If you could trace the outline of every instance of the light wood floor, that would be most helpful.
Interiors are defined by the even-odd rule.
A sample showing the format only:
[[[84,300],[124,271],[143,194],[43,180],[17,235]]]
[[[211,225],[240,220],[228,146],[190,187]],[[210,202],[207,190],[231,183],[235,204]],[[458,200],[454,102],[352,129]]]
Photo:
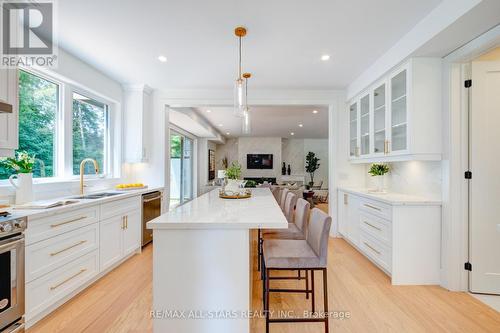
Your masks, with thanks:
[[[340,320],[330,320],[330,332],[500,332],[500,314],[477,300],[466,293],[449,292],[437,286],[391,286],[389,278],[343,240],[339,239],[330,240],[328,275],[330,311],[347,311],[351,318]],[[30,329],[27,333],[44,332],[152,332],[152,323],[149,317],[152,301],[152,248],[148,245],[141,255],[135,256]],[[299,311],[308,310],[310,305],[303,295],[285,294],[273,294],[271,300],[271,309],[294,309]],[[294,333],[323,332],[321,324],[271,324],[271,333],[286,332]],[[253,276],[253,305],[255,310],[261,309],[261,283],[257,274]],[[264,332],[264,319],[255,319],[252,323],[252,333]],[[321,310],[322,303],[321,278],[318,273],[316,281],[317,291],[317,307]],[[272,281],[273,285],[282,286],[287,285],[294,286],[295,281]]]

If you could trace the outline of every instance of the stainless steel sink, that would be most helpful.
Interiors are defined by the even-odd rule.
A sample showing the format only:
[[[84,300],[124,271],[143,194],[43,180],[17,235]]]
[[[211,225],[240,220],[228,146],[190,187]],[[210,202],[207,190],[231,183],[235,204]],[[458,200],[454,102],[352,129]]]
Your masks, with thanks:
[[[111,192],[105,192],[103,193],[91,194],[75,197],[71,198],[74,199],[91,199],[89,200],[96,199],[100,199],[102,198],[114,196],[122,194],[123,193]]]

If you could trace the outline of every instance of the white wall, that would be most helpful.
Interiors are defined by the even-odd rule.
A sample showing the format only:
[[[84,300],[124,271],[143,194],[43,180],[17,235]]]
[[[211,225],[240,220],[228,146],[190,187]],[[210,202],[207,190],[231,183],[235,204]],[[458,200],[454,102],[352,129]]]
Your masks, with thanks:
[[[216,161],[216,170],[223,170],[224,168],[222,164],[222,159],[227,158],[229,166],[233,161],[238,161],[238,139],[236,138],[227,139],[225,144],[220,144],[216,146],[216,155],[215,153]]]

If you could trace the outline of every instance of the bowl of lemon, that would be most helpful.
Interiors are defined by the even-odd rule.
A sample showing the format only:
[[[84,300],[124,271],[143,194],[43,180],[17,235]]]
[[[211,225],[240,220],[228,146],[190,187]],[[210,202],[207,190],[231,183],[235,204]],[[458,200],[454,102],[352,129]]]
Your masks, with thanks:
[[[142,189],[145,189],[149,186],[142,184],[144,183],[129,183],[127,184],[119,184],[115,186],[116,190],[121,191],[126,191]]]

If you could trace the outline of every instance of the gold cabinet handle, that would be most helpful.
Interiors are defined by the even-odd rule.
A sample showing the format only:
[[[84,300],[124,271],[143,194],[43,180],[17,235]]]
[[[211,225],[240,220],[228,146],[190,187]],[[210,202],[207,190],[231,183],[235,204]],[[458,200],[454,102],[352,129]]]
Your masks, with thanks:
[[[124,230],[125,228],[125,216],[122,216],[122,224],[121,229]]]
[[[58,288],[68,282],[85,272],[88,269],[81,269],[79,272],[73,275],[66,279],[55,285],[50,287],[50,290],[54,290]]]
[[[79,242],[61,250],[54,252],[50,253],[50,256],[55,256],[66,251],[76,247],[83,244],[87,242],[87,240],[83,240]]]
[[[378,227],[377,227],[370,223],[366,221],[363,221],[365,224],[379,231],[382,231],[382,229]]]
[[[386,140],[387,142],[386,144],[387,146],[386,150],[387,148],[387,154],[391,153],[390,152],[390,140]]]
[[[55,224],[50,225],[51,228],[54,228],[71,223],[79,221],[87,218],[87,216],[83,216],[78,218],[77,218],[63,222]]]
[[[382,211],[380,208],[373,206],[369,204],[364,204],[364,206],[378,211]]]
[[[366,246],[379,255],[381,254],[381,253],[366,242],[363,242]]]
[[[125,216],[125,229],[128,229],[128,216]]]
[[[388,140],[385,140],[384,143],[384,154],[387,155],[388,153]]]
[[[355,156],[358,157],[360,156],[360,148],[358,147],[356,147],[355,152]]]
[[[348,203],[348,196],[345,192],[344,194],[344,205],[347,205]]]

